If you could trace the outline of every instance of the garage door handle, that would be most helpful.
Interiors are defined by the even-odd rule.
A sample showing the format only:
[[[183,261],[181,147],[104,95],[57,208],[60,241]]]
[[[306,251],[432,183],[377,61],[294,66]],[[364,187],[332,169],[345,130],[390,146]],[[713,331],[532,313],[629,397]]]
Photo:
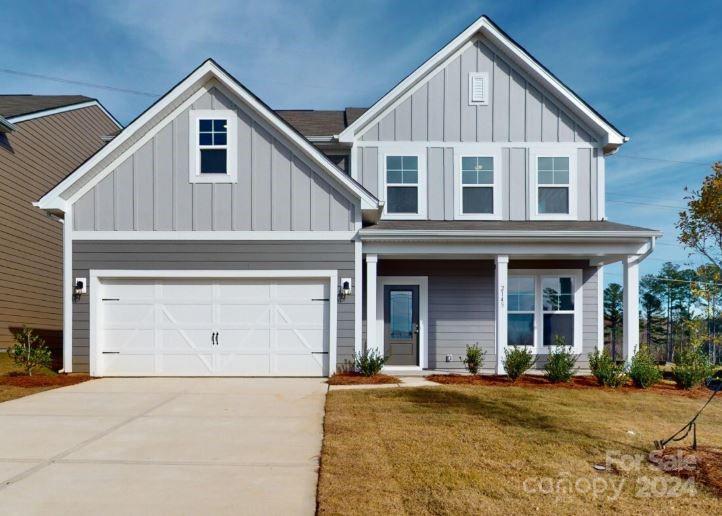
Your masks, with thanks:
[[[216,346],[220,345],[219,344],[219,332],[216,332]]]

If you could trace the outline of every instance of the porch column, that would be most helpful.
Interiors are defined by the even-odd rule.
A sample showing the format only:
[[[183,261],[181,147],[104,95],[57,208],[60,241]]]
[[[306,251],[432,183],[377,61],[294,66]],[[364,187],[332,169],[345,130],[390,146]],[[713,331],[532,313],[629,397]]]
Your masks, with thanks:
[[[366,320],[367,324],[366,331],[366,350],[378,349],[377,330],[377,302],[377,269],[378,255],[366,255]]]
[[[623,289],[623,356],[625,361],[629,362],[638,350],[639,342],[639,262],[636,257],[626,257],[623,261],[623,278],[624,282]]]
[[[502,362],[507,342],[507,299],[508,267],[509,257],[504,255],[496,256],[495,263],[495,304],[496,324],[495,328],[496,332],[496,374],[506,374]]]

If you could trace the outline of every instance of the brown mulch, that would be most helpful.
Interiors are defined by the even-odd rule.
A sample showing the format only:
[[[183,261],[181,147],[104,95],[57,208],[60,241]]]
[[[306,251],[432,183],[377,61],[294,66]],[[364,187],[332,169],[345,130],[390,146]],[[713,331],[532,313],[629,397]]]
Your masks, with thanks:
[[[386,384],[396,384],[400,383],[400,379],[394,376],[383,374],[378,374],[371,376],[365,376],[359,373],[351,372],[345,372],[332,375],[327,382],[330,385],[363,385]]]
[[[525,375],[513,382],[506,376],[494,375],[480,375],[438,374],[428,376],[425,379],[442,384],[455,385],[506,386],[529,387],[533,388],[600,389],[600,388],[622,392],[637,392],[642,390],[635,387],[631,382],[624,386],[614,389],[601,387],[594,376],[574,376],[569,383],[551,383],[542,375]],[[696,389],[686,390],[680,389],[672,382],[661,382],[645,390],[653,393],[679,395],[692,398],[702,398],[710,396],[710,391],[702,387]]]
[[[10,375],[0,376],[0,385],[4,385],[16,387],[30,388],[41,387],[58,387],[74,385],[92,379],[87,375],[68,375],[64,374],[52,375],[45,375],[39,374],[34,376],[18,375]]]
[[[689,447],[679,447],[667,448],[659,452],[654,452],[652,462],[661,470],[684,479],[693,478],[695,482],[706,486],[715,493],[718,497],[722,497],[722,450],[718,448],[699,446],[696,451]]]

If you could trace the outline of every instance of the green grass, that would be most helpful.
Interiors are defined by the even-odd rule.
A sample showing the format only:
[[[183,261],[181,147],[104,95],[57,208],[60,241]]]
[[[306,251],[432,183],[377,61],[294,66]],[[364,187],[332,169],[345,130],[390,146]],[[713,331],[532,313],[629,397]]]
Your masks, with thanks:
[[[642,391],[620,392],[604,389],[541,389],[510,387],[442,386],[431,388],[411,388],[338,391],[329,392],[326,405],[324,445],[322,455],[318,497],[320,514],[529,514],[718,514],[721,501],[701,487],[695,496],[642,496],[645,477],[656,482],[657,492],[669,493],[677,479],[652,468],[642,459],[639,471],[596,472],[592,465],[605,462],[607,451],[646,457],[656,439],[663,438],[680,428],[705,401],[676,394],[656,394]],[[722,447],[722,400],[716,401],[698,422],[698,436],[702,445]],[[580,492],[549,494],[525,491],[525,481],[546,478],[556,482],[568,474],[573,482],[583,478]],[[585,481],[607,482],[608,490],[602,495],[583,493]],[[614,500],[610,481],[622,486],[621,495]]]

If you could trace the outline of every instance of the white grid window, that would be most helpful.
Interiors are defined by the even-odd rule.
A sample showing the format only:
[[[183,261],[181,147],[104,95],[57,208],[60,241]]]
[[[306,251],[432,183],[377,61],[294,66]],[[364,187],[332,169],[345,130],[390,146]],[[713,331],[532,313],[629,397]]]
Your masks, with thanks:
[[[507,340],[509,346],[534,346],[535,340],[534,336],[535,330],[535,315],[536,309],[535,280],[535,276],[512,276],[508,278],[508,313],[507,317],[508,323],[507,332],[508,336]]]
[[[415,214],[419,213],[419,163],[418,156],[386,156],[386,209],[388,214]]]
[[[478,157],[466,156],[461,158],[461,183],[462,193],[461,206],[462,214],[494,214],[494,157]]]
[[[537,158],[537,210],[539,214],[570,214],[570,161],[568,157],[540,157]]]
[[[575,295],[574,278],[566,276],[556,276],[541,278],[542,302],[542,320],[543,346],[554,346],[559,338],[567,345],[574,345],[574,337]]]

